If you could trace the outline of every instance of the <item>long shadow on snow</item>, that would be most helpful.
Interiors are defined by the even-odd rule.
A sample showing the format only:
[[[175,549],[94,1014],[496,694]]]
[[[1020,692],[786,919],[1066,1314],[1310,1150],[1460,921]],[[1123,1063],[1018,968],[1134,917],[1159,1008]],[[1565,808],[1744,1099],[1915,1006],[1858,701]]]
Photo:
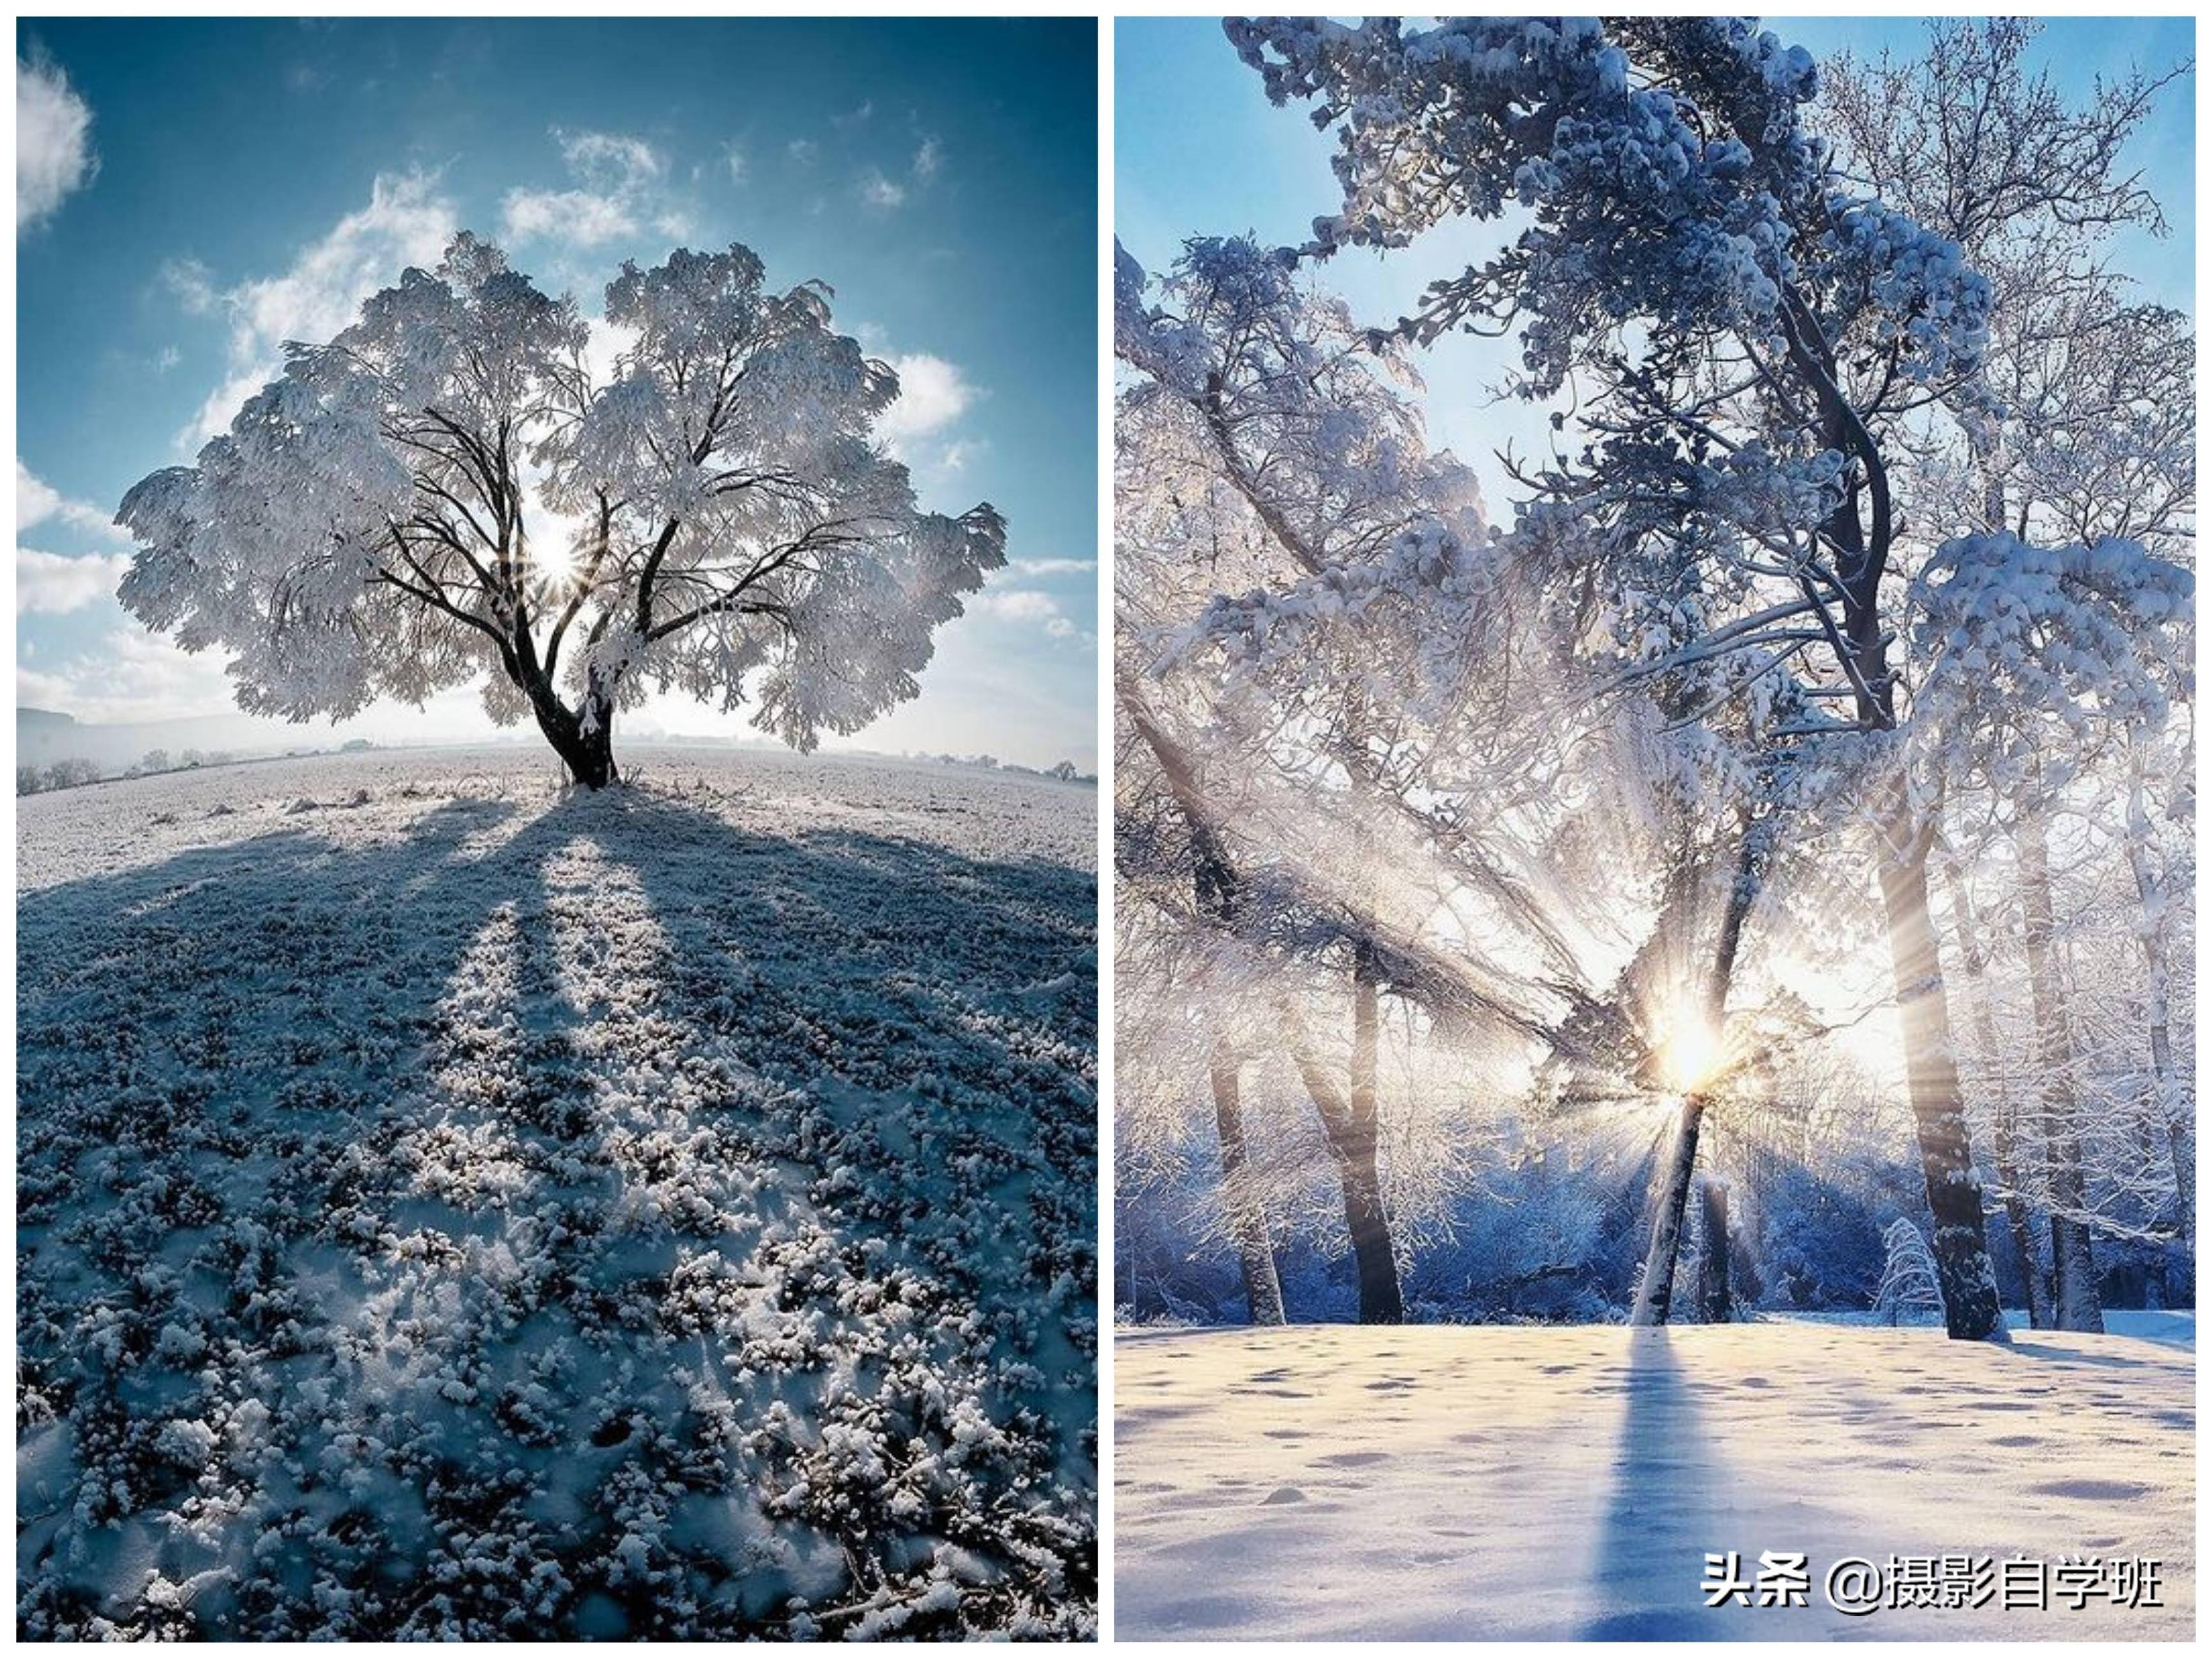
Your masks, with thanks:
[[[1832,1511],[1802,1482],[1777,1486],[1748,1484],[1698,1401],[1698,1382],[1684,1371],[1671,1329],[1628,1328],[1626,1399],[1608,1495],[1587,1579],[1586,1597],[1600,1611],[1576,1632],[1584,1640],[1821,1639],[1856,1634],[1863,1623],[1833,1610],[1824,1596],[1823,1574],[1840,1557],[1867,1547],[1858,1528]],[[1770,1552],[1807,1556],[1807,1583],[1801,1600],[1770,1605],[1761,1593],[1762,1554]],[[1739,1406],[1736,1433],[1820,1434],[1818,1407],[1799,1421],[1786,1394],[1760,1395],[1771,1423],[1747,1428]],[[1735,1579],[1750,1586],[1747,1599],[1708,1607],[1703,1589],[1708,1556],[1736,1553]]]
[[[1716,1459],[1692,1386],[1686,1381],[1666,1327],[1627,1329],[1626,1400],[1607,1501],[1589,1574],[1588,1595],[1604,1611],[1582,1626],[1577,1640],[1630,1641],[1719,1639],[1748,1633],[1723,1610],[1706,1609],[1699,1587],[1705,1551],[1724,1551],[1726,1474]]]
[[[647,1427],[672,1406],[653,1386],[570,1388],[550,1421],[528,1368],[582,1325],[597,1339],[665,1322],[679,1287],[704,1370],[751,1376],[750,1357],[675,1278],[665,1241],[609,1286],[592,1271],[591,1203],[631,1205],[660,1148],[604,1109],[609,1065],[579,1040],[600,1013],[565,1001],[547,938],[558,862],[585,842],[637,883],[666,938],[671,1025],[690,1102],[738,1108],[716,1152],[799,1167],[811,1233],[843,1258],[836,1272],[778,1273],[773,1297],[796,1319],[836,1319],[831,1302],[881,1295],[884,1258],[916,1261],[939,1327],[981,1324],[990,1349],[1059,1365],[1058,1386],[1018,1403],[992,1389],[975,1352],[952,1356],[988,1415],[1024,1425],[1054,1468],[1004,1460],[1014,1485],[1053,1476],[1085,1487],[1089,1437],[1036,1424],[1086,1419],[1090,1354],[1064,1339],[1010,1343],[1062,1275],[1089,1301],[1096,981],[1091,878],[1071,870],[975,861],[928,844],[843,831],[758,838],[666,798],[623,792],[549,810],[495,844],[514,808],[466,800],[428,811],[394,843],[343,848],[304,827],[25,896],[19,902],[20,1322],[28,1425],[64,1418],[95,1528],[149,1527],[191,1496],[250,1497],[264,1468],[228,1445],[199,1469],[157,1433],[170,1419],[236,1423],[242,1401],[285,1398],[307,1373],[339,1396],[328,1423],[422,1421],[418,1443],[371,1451],[356,1434],[313,1449],[297,1510],[321,1522],[292,1556],[241,1559],[266,1516],[246,1505],[243,1538],[161,1547],[167,1577],[228,1567],[229,1589],[150,1611],[135,1587],[64,1572],[24,1606],[58,1634],[99,1608],[146,1633],[326,1633],[298,1595],[307,1573],[368,1586],[345,1633],[492,1632],[674,1629],[635,1562],[612,1563],[605,1513],[640,1462],[708,1493],[768,1472],[826,1474],[811,1425],[714,1455],[726,1420]],[[424,1071],[483,1045],[453,1018],[473,950],[503,927],[522,1014],[489,1092],[459,1102],[424,1089]],[[464,1387],[490,1395],[498,1433],[453,1434],[451,1411],[425,1395],[441,1374],[375,1364],[377,1341],[436,1350],[441,1328],[473,1322],[489,1362]],[[426,1119],[447,1139],[482,1131],[516,1153],[520,1182],[429,1201],[404,1178]],[[519,1610],[513,1584],[459,1583],[429,1534],[459,1522],[561,1559],[556,1589]],[[854,1494],[831,1492],[827,1508],[787,1507],[787,1531],[817,1528],[871,1583],[907,1566],[854,1531]],[[675,1224],[722,1261],[721,1285],[757,1291],[762,1215]],[[914,1406],[816,1376],[769,1395],[876,1427]],[[489,1314],[483,1249],[515,1244],[543,1259],[519,1306]],[[1087,1594],[1089,1541],[1083,1519],[1050,1515],[1022,1530],[1067,1559],[1068,1591]],[[599,1504],[547,1513],[544,1491],[588,1431]],[[688,1628],[741,1630],[775,1605],[757,1592],[710,1605]],[[25,1522],[24,1567],[51,1566],[66,1500]],[[956,1425],[896,1422],[918,1464],[940,1454]],[[232,1346],[216,1364],[190,1352],[210,1314]],[[847,1341],[839,1364],[884,1361],[868,1341]],[[432,1559],[445,1565],[436,1595],[411,1585]],[[916,1523],[961,1532],[940,1501]]]

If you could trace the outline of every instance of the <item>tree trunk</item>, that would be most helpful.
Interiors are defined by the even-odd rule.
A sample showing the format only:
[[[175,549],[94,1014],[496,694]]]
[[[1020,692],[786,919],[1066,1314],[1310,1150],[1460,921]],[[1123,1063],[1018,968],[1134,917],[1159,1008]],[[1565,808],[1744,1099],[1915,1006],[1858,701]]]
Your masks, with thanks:
[[[1232,933],[1240,924],[1243,892],[1242,878],[1218,833],[1205,798],[1194,760],[1152,716],[1134,687],[1122,679],[1117,665],[1116,696],[1138,737],[1152,750],[1190,836],[1194,896],[1200,915]],[[1264,1209],[1255,1200],[1249,1212],[1255,1230],[1248,1237],[1234,1208],[1231,1214],[1253,1322],[1283,1323],[1284,1311],[1278,1277],[1265,1228]],[[1233,1068],[1227,1076],[1233,1109],[1224,1112],[1222,1055],[1218,1049],[1212,1067],[1218,1124],[1222,1138],[1225,1193],[1235,1206],[1240,1188],[1249,1189],[1250,1174],[1243,1145],[1241,1101],[1234,1101],[1237,1081]],[[1334,1153],[1339,1139],[1325,1092],[1334,1086],[1293,1037],[1292,1055],[1310,1089]],[[1347,1218],[1353,1212],[1351,1177],[1346,1177]],[[1337,1117],[1349,1109],[1335,1097]],[[1272,1300],[1272,1320],[1262,1315]]]
[[[2191,1119],[2172,1053],[2171,1030],[2172,975],[2166,929],[2167,896],[2163,884],[2153,871],[2147,844],[2150,831],[2139,768],[2132,781],[2125,846],[2142,911],[2141,936],[2146,963],[2146,1019],[2155,1097],[2153,1108],[2172,1164],[2176,1188],[2178,1242],[2185,1256],[2194,1254],[2194,1152]]]
[[[1724,1323],[1732,1321],[1733,1307],[1730,1278],[1728,1183],[1720,1178],[1709,1176],[1700,1185],[1703,1210],[1703,1249],[1700,1263],[1699,1291],[1699,1318],[1705,1323]]]
[[[2092,1249],[2074,1096],[2075,1055],[2070,1017],[2053,953],[2055,927],[2046,828],[2033,813],[2023,821],[2019,836],[2019,870],[2023,906],[2023,934],[2036,1026],[2043,1127],[2050,1186],[2053,1325],[2060,1330],[2102,1333],[2103,1326]]]
[[[1358,1282],[1359,1316],[1362,1323],[1402,1323],[1403,1305],[1379,1176],[1376,1106],[1376,972],[1371,951],[1363,946],[1355,953],[1354,1036],[1352,1071],[1353,1093],[1349,1098],[1326,1066],[1302,1044],[1294,1044],[1292,1056],[1314,1104],[1339,1176]]]
[[[2009,1097],[2001,1098],[1992,1114],[1994,1163],[2003,1193],[2002,1202],[2009,1234],[2020,1261],[2026,1310],[2032,1330],[2052,1328],[2052,1297],[2042,1269],[2020,1164],[2017,1110]],[[1994,451],[1985,440],[1976,439],[1972,447],[1984,474],[1984,532],[1995,534],[2008,528],[2002,477],[1996,471]],[[1994,1069],[2001,1059],[1985,983],[1976,1003],[1975,1030],[1985,1063]],[[1980,980],[1988,947],[1962,940],[1962,954],[1970,978]],[[1962,878],[1957,883],[1962,909],[1962,930],[1974,927]]]
[[[2026,1200],[2017,1155],[2014,1109],[2008,1103],[2002,1106],[1994,1132],[1993,1141],[1997,1176],[2004,1189],[2002,1202],[2010,1237],[2020,1259],[2026,1309],[2032,1329],[2049,1328],[2049,1298],[2045,1289],[2030,1211]]]
[[[1631,1326],[1656,1326],[1668,1323],[1680,1233],[1705,1105],[1704,1096],[1693,1093],[1682,1098],[1673,1153],[1658,1193],[1642,1282],[1630,1318]]]
[[[1932,828],[1913,807],[1904,776],[1891,779],[1875,805],[1881,844],[1877,871],[1889,927],[1911,1098],[1934,1231],[1931,1248],[1944,1300],[1948,1333],[1954,1340],[2005,1339],[1952,1042],[1952,1031],[1928,895],[1927,861]],[[1891,633],[1883,622],[1882,590],[1894,529],[1886,463],[1872,434],[1847,403],[1820,349],[1792,337],[1792,362],[1820,397],[1828,446],[1860,463],[1824,526],[1843,581],[1844,646],[1838,660],[1852,680],[1858,720],[1872,732],[1896,729],[1895,687],[1887,656]]]
[[[2031,1329],[2048,1328],[2048,1299],[2043,1287],[2031,1213],[2018,1153],[2018,1126],[2016,1107],[2001,1073],[2002,1051],[1996,1030],[1986,969],[1990,952],[1965,874],[1954,856],[1945,864],[1952,890],[1960,959],[1968,982],[1974,1035],[1982,1069],[1993,1079],[1990,1113],[1993,1154],[2008,1233],[2021,1263],[2024,1300]]]
[[[1912,814],[1900,781],[1884,814],[1879,877],[1891,939],[1898,1005],[1904,1033],[1910,1095],[1934,1232],[1930,1242],[1944,1302],[1948,1334],[1956,1340],[2003,1339],[2003,1327],[1987,1243],[1980,1182],[1972,1164],[1961,1089],[1953,1055],[1951,1023],[1929,899],[1927,865],[1931,831]]]
[[[1241,1111],[1239,1069],[1237,1059],[1225,1044],[1217,1044],[1212,1058],[1210,1072],[1221,1151],[1224,1206],[1237,1253],[1251,1324],[1277,1327],[1285,1322],[1285,1313],[1263,1203],[1249,1168]]]
[[[1348,1122],[1340,1153],[1347,1219],[1358,1271],[1361,1323],[1401,1323],[1404,1311],[1379,1176],[1378,1042],[1378,972],[1372,948],[1363,945],[1354,953],[1354,1021]]]
[[[595,792],[616,780],[617,774],[611,750],[612,709],[603,710],[597,724],[586,729],[580,726],[574,746],[562,755],[575,782]]]
[[[613,708],[611,702],[588,692],[583,714],[573,714],[563,706],[548,684],[525,687],[542,734],[560,757],[574,783],[596,792],[618,776],[611,752]]]
[[[1632,1325],[1663,1324],[1668,1322],[1681,1231],[1706,1097],[1702,1090],[1692,1090],[1682,1101],[1674,1151],[1657,1201],[1642,1282],[1631,1319]],[[1736,865],[1725,901],[1711,972],[1705,984],[1701,1011],[1716,1043],[1720,1042],[1733,973],[1748,913],[1759,890],[1766,842],[1772,833],[1772,817],[1755,816],[1744,824],[1739,841]]]

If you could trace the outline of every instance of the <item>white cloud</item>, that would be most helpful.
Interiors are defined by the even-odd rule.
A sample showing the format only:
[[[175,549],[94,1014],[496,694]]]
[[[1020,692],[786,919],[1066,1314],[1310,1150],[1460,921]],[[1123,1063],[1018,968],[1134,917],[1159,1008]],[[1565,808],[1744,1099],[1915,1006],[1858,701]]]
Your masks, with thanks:
[[[64,710],[90,722],[127,722],[210,714],[234,709],[234,688],[217,651],[189,653],[164,637],[134,627],[117,629],[105,636],[97,647],[48,672],[17,665],[17,704]]]
[[[855,108],[842,115],[834,115],[830,118],[833,125],[842,129],[858,125],[867,122],[874,112],[873,100],[865,100]]]
[[[937,137],[932,136],[925,138],[915,154],[913,163],[913,172],[917,178],[925,181],[933,178],[943,165],[944,155],[942,144]]]
[[[732,182],[743,184],[748,176],[749,161],[745,152],[735,143],[726,144],[724,154],[726,165]]]
[[[1047,635],[1055,638],[1070,637],[1077,632],[1073,623],[1065,617],[1054,617],[1046,625]]]
[[[885,360],[900,377],[901,394],[879,419],[874,431],[878,441],[912,471],[918,488],[926,497],[953,488],[957,476],[988,447],[987,441],[957,431],[957,422],[983,395],[954,364],[931,354],[886,354]]]
[[[569,132],[556,127],[554,136],[560,145],[565,163],[579,181],[596,189],[612,191],[635,190],[661,177],[665,171],[665,161],[646,141],[631,136],[589,131]]]
[[[62,614],[78,611],[112,595],[131,564],[130,555],[65,556],[18,546],[15,559],[16,613]]]
[[[1008,568],[1018,575],[1030,578],[1095,571],[1096,561],[1061,557],[1050,557],[1011,561]]]
[[[808,138],[797,138],[791,141],[787,147],[787,153],[793,161],[803,166],[811,165],[817,159],[820,152],[818,143]]]
[[[650,222],[664,234],[681,236],[687,228],[680,216],[647,202],[667,173],[665,160],[647,142],[635,137],[594,131],[569,131],[556,128],[552,131],[575,187],[556,191],[511,190],[502,202],[503,234],[509,240],[554,240],[580,248],[594,246],[636,234],[641,224]]]
[[[880,210],[894,209],[902,204],[906,198],[906,189],[876,169],[871,167],[860,176],[856,188],[861,200],[868,206]]]
[[[129,539],[113,523],[112,513],[91,504],[70,499],[31,473],[18,456],[15,471],[17,533],[51,520],[68,525],[84,532],[117,544]]]
[[[969,603],[971,611],[1011,623],[1048,623],[1060,617],[1059,604],[1049,595],[1033,589],[1012,588],[994,592],[987,591]]]
[[[288,340],[326,341],[353,321],[363,300],[380,288],[394,284],[407,266],[434,266],[457,227],[453,204],[437,193],[437,179],[419,173],[376,178],[368,206],[345,216],[324,237],[303,249],[290,268],[275,276],[247,282],[221,294],[221,302],[232,319],[228,373],[222,385],[208,398],[186,439],[202,441],[225,429],[241,404],[281,369],[283,343]]]
[[[71,87],[58,64],[17,57],[17,222],[19,237],[55,213],[66,198],[87,184],[97,170],[98,160],[90,143],[92,113],[87,103]]]
[[[174,294],[185,312],[197,315],[210,313],[216,308],[221,298],[208,268],[197,258],[186,257],[165,261],[158,272],[159,280]]]
[[[975,402],[977,393],[956,365],[929,354],[892,355],[886,360],[900,378],[900,394],[876,425],[877,436],[899,453],[914,439],[937,433],[959,417]]]
[[[534,191],[512,190],[502,202],[503,234],[508,240],[517,242],[543,238],[558,238],[580,246],[597,246],[635,233],[638,224],[622,201],[584,190]]]

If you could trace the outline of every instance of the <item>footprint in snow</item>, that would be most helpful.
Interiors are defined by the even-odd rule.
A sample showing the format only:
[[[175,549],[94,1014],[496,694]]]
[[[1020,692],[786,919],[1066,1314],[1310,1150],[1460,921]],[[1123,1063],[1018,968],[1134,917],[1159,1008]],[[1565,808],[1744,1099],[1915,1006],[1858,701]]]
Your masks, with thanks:
[[[2079,1479],[2045,1483],[2032,1489],[2039,1493],[2058,1498],[2087,1500],[2128,1500],[2142,1497],[2150,1489],[2146,1486],[2130,1482],[2088,1479]]]

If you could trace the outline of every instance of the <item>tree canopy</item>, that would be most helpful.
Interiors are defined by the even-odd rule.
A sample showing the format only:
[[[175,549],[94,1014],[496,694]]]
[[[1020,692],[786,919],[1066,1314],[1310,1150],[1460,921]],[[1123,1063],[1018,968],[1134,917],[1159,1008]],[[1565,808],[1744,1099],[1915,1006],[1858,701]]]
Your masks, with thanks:
[[[804,750],[824,731],[848,733],[916,690],[938,628],[1004,559],[1005,522],[987,502],[954,518],[920,508],[908,473],[872,435],[900,389],[896,374],[832,326],[829,289],[813,282],[777,293],[752,251],[678,252],[647,270],[627,262],[606,289],[603,324],[540,290],[489,243],[462,233],[434,272],[410,269],[329,343],[289,345],[286,366],[187,466],[155,471],[131,489],[119,516],[140,546],[119,592],[128,610],[191,649],[223,649],[242,708],[293,720],[351,715],[380,697],[413,702],[484,677],[486,709],[503,725],[532,717],[580,782],[596,787],[613,777],[612,714],[655,691],[679,691],[729,711],[750,702],[756,726]]]

